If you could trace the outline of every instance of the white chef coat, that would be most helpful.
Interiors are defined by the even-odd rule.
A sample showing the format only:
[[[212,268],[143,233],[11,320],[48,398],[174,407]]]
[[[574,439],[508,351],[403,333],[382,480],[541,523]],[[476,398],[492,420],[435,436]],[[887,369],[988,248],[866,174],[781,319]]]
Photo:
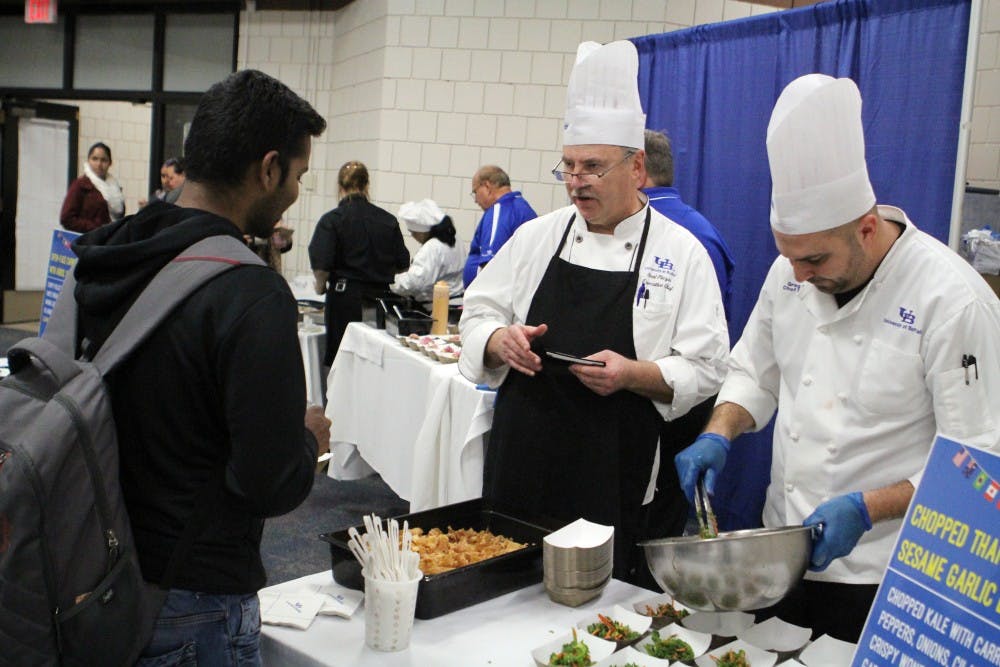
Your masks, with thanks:
[[[392,292],[406,296],[411,296],[421,302],[431,302],[433,298],[433,287],[436,282],[443,281],[448,283],[450,296],[455,297],[460,296],[464,289],[462,277],[466,254],[463,246],[457,242],[454,246],[449,246],[436,238],[431,238],[422,244],[415,255],[408,270],[395,275],[394,282],[389,286]]]
[[[907,225],[867,286],[839,310],[833,296],[821,292],[809,283],[796,283],[790,262],[780,255],[772,265],[746,327],[731,356],[731,369],[717,401],[737,403],[750,412],[758,429],[766,425],[777,408],[770,481],[762,521],[769,527],[800,524],[820,503],[847,492],[873,490],[908,478],[916,486],[936,433],[988,448],[996,446],[1000,437],[1000,302],[985,282],[967,263],[941,243],[916,228],[898,207],[878,206],[883,218]],[[807,579],[868,585],[880,583],[902,520],[893,520],[876,523],[848,556],[835,560],[823,573],[808,572]],[[965,353],[978,358],[978,381],[972,368],[968,385],[961,362]]]
[[[728,356],[728,335],[718,283],[708,253],[691,233],[653,210],[639,278],[650,296],[633,301],[633,338],[638,359],[655,361],[666,384],[674,389],[673,403],[652,402],[666,421],[675,419],[718,391],[725,373]],[[524,323],[535,292],[573,213],[577,215],[560,257],[573,264],[606,271],[624,271],[632,268],[644,226],[648,206],[618,224],[611,235],[590,232],[582,215],[571,205],[523,224],[478,275],[465,294],[464,308],[460,326],[464,348],[458,364],[463,375],[474,382],[500,386],[509,370],[507,366],[492,370],[482,364],[487,341],[494,331],[511,323]]]

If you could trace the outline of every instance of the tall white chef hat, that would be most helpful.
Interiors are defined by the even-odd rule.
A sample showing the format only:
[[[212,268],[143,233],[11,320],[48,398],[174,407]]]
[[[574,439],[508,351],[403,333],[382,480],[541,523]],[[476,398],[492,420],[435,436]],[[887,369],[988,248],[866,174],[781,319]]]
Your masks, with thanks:
[[[407,202],[401,205],[397,217],[403,221],[410,232],[426,232],[439,223],[444,219],[445,214],[433,200],[425,199],[417,202]]]
[[[579,45],[575,64],[570,77],[567,91],[563,141],[563,145],[602,144],[624,146],[639,149],[644,148],[645,115],[642,110],[638,89],[638,57],[635,45],[628,41],[616,41],[602,46],[595,42],[584,42]]]
[[[798,78],[787,85],[777,100],[768,125],[766,142],[772,181],[772,193],[770,219],[772,228],[779,232],[796,235],[825,231],[862,217],[877,202],[867,172],[859,90],[852,80],[819,74],[809,74]]]

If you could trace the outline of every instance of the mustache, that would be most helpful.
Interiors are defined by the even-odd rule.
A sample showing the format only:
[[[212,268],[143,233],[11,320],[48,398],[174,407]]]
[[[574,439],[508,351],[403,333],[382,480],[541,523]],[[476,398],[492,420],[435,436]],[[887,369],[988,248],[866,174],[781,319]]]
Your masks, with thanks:
[[[575,198],[589,198],[590,196],[588,187],[583,189],[575,188],[569,191],[570,197]]]

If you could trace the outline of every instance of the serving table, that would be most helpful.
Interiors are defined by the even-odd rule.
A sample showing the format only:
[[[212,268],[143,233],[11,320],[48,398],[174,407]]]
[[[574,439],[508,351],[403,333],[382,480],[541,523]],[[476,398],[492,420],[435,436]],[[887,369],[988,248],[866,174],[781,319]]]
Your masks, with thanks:
[[[457,364],[444,364],[406,347],[387,332],[359,322],[349,323],[328,377],[326,414],[332,420],[330,476],[342,479],[357,478],[375,469],[398,496],[409,501],[412,513],[481,496],[485,439],[491,426],[495,392],[478,388],[459,374]]]
[[[349,619],[319,615],[306,630],[264,625],[261,631],[261,648],[264,666],[299,667],[329,666],[334,667],[535,667],[530,651],[569,632],[576,623],[592,613],[610,609],[615,603],[630,608],[633,603],[656,595],[651,591],[612,579],[599,597],[574,609],[550,601],[540,583],[435,619],[415,620],[409,649],[394,653],[377,652],[364,644],[364,609],[362,604]],[[329,570],[281,584],[266,590],[294,590],[317,584],[335,584]]]

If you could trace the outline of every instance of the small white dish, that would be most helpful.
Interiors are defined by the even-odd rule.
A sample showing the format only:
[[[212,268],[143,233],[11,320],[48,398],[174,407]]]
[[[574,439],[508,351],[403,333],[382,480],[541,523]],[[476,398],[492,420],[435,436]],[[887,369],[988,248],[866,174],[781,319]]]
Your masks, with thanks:
[[[753,625],[754,621],[754,615],[743,612],[731,611],[729,612],[698,612],[686,617],[681,620],[681,624],[688,628],[700,632],[725,637],[735,637]]]
[[[657,659],[638,651],[632,647],[627,647],[596,663],[595,667],[623,667],[629,664],[634,664],[640,667],[665,667],[670,664],[669,661]]]
[[[649,609],[655,610],[659,609],[660,605],[672,605],[674,609],[680,612],[687,612],[684,616],[689,616],[694,613],[694,609],[685,606],[675,600],[673,595],[669,593],[663,593],[663,594],[641,600],[632,605],[636,613],[653,619],[653,627],[658,628],[675,623],[679,620],[667,615],[649,616]]]
[[[776,617],[772,617],[741,632],[736,636],[740,639],[761,649],[780,652],[791,652],[799,650],[807,644],[811,636],[811,630],[806,628],[788,623]]]
[[[590,655],[590,661],[598,662],[611,655],[617,648],[616,643],[589,635],[586,631],[577,631],[577,640],[587,645]],[[571,632],[563,636],[536,648],[532,652],[532,657],[539,667],[546,667],[549,663],[551,655],[562,650],[562,646],[574,640]]]
[[[714,659],[722,656],[731,651],[743,650],[749,663],[754,667],[773,667],[777,660],[777,654],[763,650],[740,640],[736,640],[702,655],[695,659],[695,664],[699,667],[718,667]],[[842,663],[840,667],[850,662]]]
[[[850,664],[856,648],[856,644],[837,639],[825,634],[819,637],[803,649],[798,658],[806,667],[839,667]]]
[[[670,624],[656,631],[662,641],[674,635],[688,644],[691,648],[695,658],[703,654],[709,647],[713,639],[711,635],[691,630],[677,624]],[[646,648],[655,642],[651,634],[635,645],[636,650],[645,655],[649,655]],[[659,665],[672,664],[670,660],[651,656]]]
[[[653,619],[637,614],[624,608],[619,605],[614,605],[610,611],[600,611],[590,614],[578,622],[577,626],[582,632],[590,634],[587,630],[588,626],[599,621],[598,614],[611,618],[612,620],[627,626],[638,635],[633,639],[620,642],[616,642],[619,646],[630,644],[639,639],[649,628]]]

